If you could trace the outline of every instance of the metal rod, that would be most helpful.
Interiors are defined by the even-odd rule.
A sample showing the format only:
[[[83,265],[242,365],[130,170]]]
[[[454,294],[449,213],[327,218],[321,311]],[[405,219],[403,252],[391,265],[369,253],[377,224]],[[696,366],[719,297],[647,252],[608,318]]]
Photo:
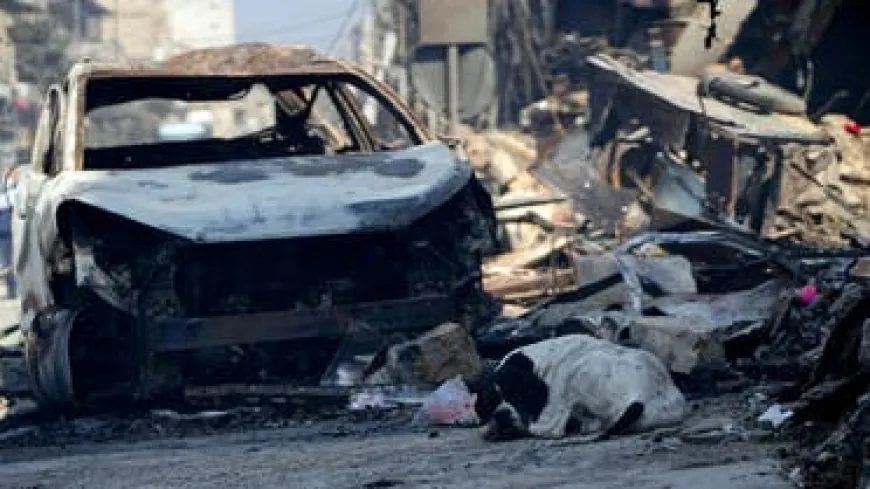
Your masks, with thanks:
[[[455,43],[448,46],[447,59],[448,116],[449,126],[449,131],[451,136],[457,135],[459,131],[459,69],[459,58],[458,47]]]

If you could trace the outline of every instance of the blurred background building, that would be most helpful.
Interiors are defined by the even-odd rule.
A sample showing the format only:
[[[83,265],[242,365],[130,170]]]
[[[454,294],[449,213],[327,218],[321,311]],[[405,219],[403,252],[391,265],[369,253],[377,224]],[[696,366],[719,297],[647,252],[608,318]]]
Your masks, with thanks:
[[[27,160],[33,130],[40,105],[41,94],[47,85],[62,76],[73,61],[85,58],[128,61],[160,61],[173,54],[187,49],[229,44],[235,42],[234,0],[0,0],[0,167]],[[210,126],[209,130],[219,134],[232,132],[240,116],[235,109],[225,109],[213,113],[206,107],[191,115],[198,123]]]
[[[554,76],[567,75],[576,88],[583,89],[586,56],[600,51],[629,53],[650,68],[693,76],[705,66],[737,56],[750,74],[757,74],[790,89],[800,88],[806,73],[812,73],[812,110],[824,107],[842,90],[849,93],[831,103],[860,122],[870,122],[870,65],[862,58],[870,3],[859,0],[788,0],[719,2],[717,41],[708,49],[702,48],[710,23],[709,1],[689,0],[485,0],[488,9],[487,24],[481,29],[493,74],[485,79],[463,79],[463,90],[479,90],[484,80],[488,88],[479,98],[489,105],[461,122],[478,128],[516,126],[523,108],[547,96]],[[434,109],[424,99],[411,76],[415,50],[420,44],[421,0],[93,0],[0,0],[0,164],[5,165],[26,155],[40,94],[47,84],[64,72],[72,60],[85,58],[157,62],[181,50],[228,44],[238,39],[309,43],[332,54],[352,58],[408,99],[435,132],[442,132],[445,117],[441,108]],[[218,111],[197,108],[188,116],[197,124],[207,124],[215,135],[224,135],[258,126],[255,119],[267,116],[260,102]],[[464,19],[463,12],[443,11],[446,23]],[[484,64],[471,64],[483,71]]]

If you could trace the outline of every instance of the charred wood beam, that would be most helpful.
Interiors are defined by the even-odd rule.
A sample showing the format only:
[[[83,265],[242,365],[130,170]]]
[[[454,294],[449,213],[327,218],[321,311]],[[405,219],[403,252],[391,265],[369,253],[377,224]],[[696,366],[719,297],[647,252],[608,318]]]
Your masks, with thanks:
[[[859,353],[862,335],[862,327],[864,320],[870,316],[870,297],[866,288],[857,284],[848,284],[843,290],[840,296],[832,305],[828,313],[827,323],[825,329],[832,331],[824,346],[821,357],[808,377],[798,384],[795,389],[791,389],[784,394],[784,399],[794,398],[797,393],[805,392],[829,379],[839,379],[851,375],[860,368]]]
[[[327,409],[340,410],[345,408],[350,401],[352,390],[344,387],[305,387],[294,385],[225,384],[214,386],[199,386],[189,387],[184,390],[184,399],[197,405],[210,404],[220,408],[228,405],[249,403],[252,398],[256,399],[258,403],[272,403],[287,410],[321,412]]]
[[[577,283],[574,269],[553,270],[552,273],[536,271],[528,276],[495,276],[484,280],[484,289],[493,296],[501,298],[510,298],[514,296],[531,296],[544,295],[551,290],[559,291],[571,288]]]
[[[423,331],[437,325],[454,319],[457,313],[454,300],[447,295],[433,295],[419,298],[365,304],[357,304],[326,309],[316,309],[300,311],[286,311],[205,318],[168,318],[157,322],[151,333],[151,348],[157,352],[186,351],[214,347],[311,338],[338,337],[342,335],[350,319],[360,320],[379,327],[380,331],[385,333],[407,330],[411,324],[415,330]]]
[[[857,373],[844,379],[822,383],[814,387],[805,393],[795,407],[793,416],[789,421],[794,425],[809,421],[818,422],[835,422],[841,419],[844,414],[854,409],[859,398],[867,389],[870,384],[870,368],[860,368]]]

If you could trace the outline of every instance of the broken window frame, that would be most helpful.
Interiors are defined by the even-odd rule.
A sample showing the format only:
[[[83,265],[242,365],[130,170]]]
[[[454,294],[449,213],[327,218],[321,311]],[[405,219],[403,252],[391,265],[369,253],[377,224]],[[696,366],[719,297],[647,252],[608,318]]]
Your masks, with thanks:
[[[212,78],[247,82],[251,85],[262,83],[268,87],[270,83],[277,84],[284,80],[295,80],[298,86],[319,84],[324,86],[331,85],[334,90],[326,90],[352,136],[359,137],[360,152],[387,151],[397,149],[388,144],[385,144],[377,138],[375,129],[366,119],[358,103],[348,90],[350,86],[375,99],[382,109],[389,113],[404,130],[412,146],[422,145],[429,139],[423,129],[419,126],[411,113],[395,105],[387,94],[382,93],[364,78],[353,73],[331,74],[284,74],[209,76],[163,75],[140,74],[133,72],[123,76],[108,72],[91,75],[78,80],[76,93],[81,103],[80,108],[77,112],[75,123],[79,129],[75,150],[74,169],[84,170],[84,157],[83,124],[89,112],[103,106],[115,105],[134,101],[138,99],[152,98],[157,95],[145,95],[139,98],[119,99],[110,103],[102,102],[93,103],[87,93],[92,87],[91,83],[114,79],[144,78],[151,79],[165,79],[170,78],[194,80],[199,78],[206,79]],[[276,96],[294,93],[289,89],[270,88]],[[292,94],[298,99],[299,94]]]
[[[37,173],[50,176],[54,176],[62,170],[64,144],[63,129],[64,125],[63,114],[63,106],[65,98],[61,86],[56,84],[50,86],[45,96],[39,124],[34,139],[34,150],[31,164]]]
[[[314,116],[312,124],[326,130],[328,138],[336,141],[334,151],[338,154],[352,151],[365,152],[371,152],[375,150],[367,134],[357,124],[353,118],[353,110],[346,105],[346,101],[342,99],[337,87],[334,82],[328,80],[321,83],[314,84],[315,88],[312,99],[306,100],[305,94],[297,88],[292,90],[275,92],[276,100],[280,104],[286,104],[288,93],[303,103],[309,105]],[[344,128],[337,128],[321,115],[316,106],[321,88],[326,93],[329,100],[339,117]],[[338,143],[343,139],[347,139],[343,145]],[[343,130],[346,134],[342,135],[338,134]]]
[[[367,96],[372,98],[384,109],[395,118],[405,131],[412,146],[423,144],[425,139],[417,130],[413,122],[406,117],[382,94],[369,85],[364,83],[360,80],[341,81],[337,87],[349,106],[354,108],[355,116],[361,125],[365,128],[365,132],[370,135],[370,140],[373,148],[378,148],[382,150],[397,150],[377,137],[377,130],[366,118],[362,108],[357,100],[352,94],[352,89],[358,90]]]

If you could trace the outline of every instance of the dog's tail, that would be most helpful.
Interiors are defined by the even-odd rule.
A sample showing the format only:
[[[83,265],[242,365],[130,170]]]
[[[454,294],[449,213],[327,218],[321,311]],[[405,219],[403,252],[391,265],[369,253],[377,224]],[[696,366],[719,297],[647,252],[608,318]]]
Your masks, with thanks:
[[[643,414],[644,410],[644,404],[640,402],[636,401],[631,403],[613,425],[610,426],[600,437],[602,440],[627,433],[637,422]]]

